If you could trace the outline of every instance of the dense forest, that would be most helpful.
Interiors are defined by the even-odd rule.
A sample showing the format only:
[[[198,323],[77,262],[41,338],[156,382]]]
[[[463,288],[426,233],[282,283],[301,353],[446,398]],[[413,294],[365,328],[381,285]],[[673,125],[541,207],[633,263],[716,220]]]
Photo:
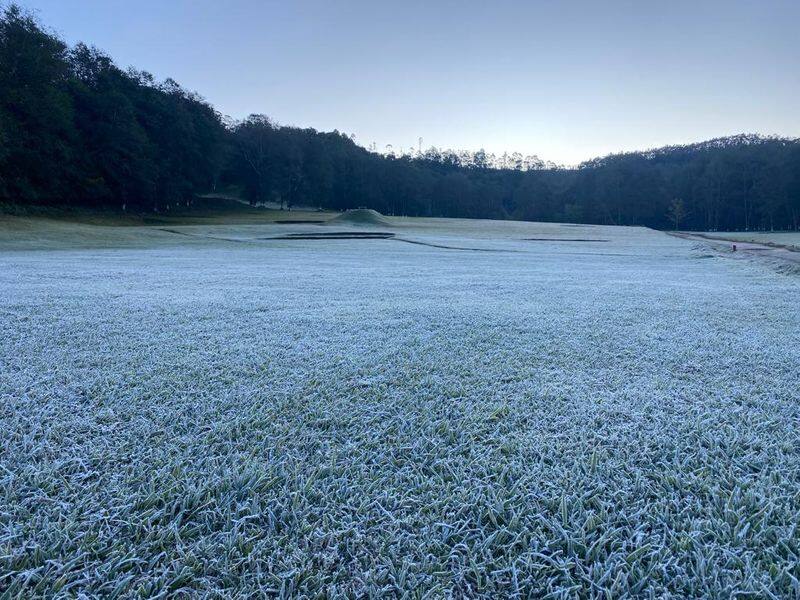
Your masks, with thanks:
[[[275,202],[287,207],[302,205],[341,209],[364,206],[389,214],[576,222],[708,230],[800,228],[800,140],[744,134],[690,145],[614,155],[589,161],[576,168],[560,168],[531,157],[506,156],[500,161],[481,151],[474,153],[430,150],[407,155],[381,155],[359,146],[346,134],[280,126],[263,115],[254,115],[238,123],[222,117],[207,101],[170,79],[159,83],[148,72],[119,68],[107,54],[84,44],[70,47],[27,12],[12,4],[0,13],[0,199],[14,203],[74,205],[138,211],[165,211],[190,203],[199,194],[234,190],[252,203]]]

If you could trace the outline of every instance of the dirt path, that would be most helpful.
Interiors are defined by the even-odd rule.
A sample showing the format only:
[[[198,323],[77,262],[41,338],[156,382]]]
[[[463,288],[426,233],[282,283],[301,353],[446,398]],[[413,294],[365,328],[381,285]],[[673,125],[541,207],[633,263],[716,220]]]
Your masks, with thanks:
[[[674,236],[701,242],[721,252],[726,252],[733,258],[752,258],[764,260],[773,264],[789,266],[793,269],[800,269],[800,252],[789,247],[776,244],[766,244],[742,241],[710,236],[698,233],[670,232]]]

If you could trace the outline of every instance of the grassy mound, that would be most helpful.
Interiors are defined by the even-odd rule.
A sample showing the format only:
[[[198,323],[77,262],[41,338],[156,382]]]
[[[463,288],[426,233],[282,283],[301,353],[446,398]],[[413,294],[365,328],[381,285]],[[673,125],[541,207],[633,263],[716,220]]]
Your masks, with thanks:
[[[371,209],[351,209],[327,222],[331,224],[341,224],[345,223],[355,225],[368,225],[391,226],[390,220],[380,213]]]

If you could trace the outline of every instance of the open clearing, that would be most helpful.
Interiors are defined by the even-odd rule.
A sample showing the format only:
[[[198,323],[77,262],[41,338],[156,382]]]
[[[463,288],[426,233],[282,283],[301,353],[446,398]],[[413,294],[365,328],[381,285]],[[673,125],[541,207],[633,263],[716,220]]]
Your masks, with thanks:
[[[370,225],[235,223],[106,227],[8,219],[0,229],[0,587],[11,596],[177,594],[303,597],[403,596],[426,597],[789,597],[800,594],[800,280],[752,260],[736,260],[688,240],[645,229],[468,220],[390,219],[387,239],[305,239],[322,231],[369,231]]]

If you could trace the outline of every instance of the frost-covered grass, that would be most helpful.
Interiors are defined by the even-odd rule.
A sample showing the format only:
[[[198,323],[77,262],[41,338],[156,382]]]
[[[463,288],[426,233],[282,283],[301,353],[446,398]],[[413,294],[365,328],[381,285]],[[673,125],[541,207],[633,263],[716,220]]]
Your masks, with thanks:
[[[645,230],[512,223],[404,221],[393,231],[412,240],[500,251],[449,250],[391,240],[289,241],[256,240],[288,226],[184,228],[195,237],[148,230],[130,247],[0,252],[0,589],[13,596],[122,596],[187,595],[315,597],[403,596],[416,597],[791,597],[800,594],[800,320],[798,280],[748,262],[696,252],[692,242]],[[603,243],[519,241],[520,238],[603,238]]]
[[[708,232],[707,235],[732,240],[737,240],[749,242],[776,244],[784,246],[791,246],[800,249],[800,232],[794,231],[779,231],[775,232]]]

